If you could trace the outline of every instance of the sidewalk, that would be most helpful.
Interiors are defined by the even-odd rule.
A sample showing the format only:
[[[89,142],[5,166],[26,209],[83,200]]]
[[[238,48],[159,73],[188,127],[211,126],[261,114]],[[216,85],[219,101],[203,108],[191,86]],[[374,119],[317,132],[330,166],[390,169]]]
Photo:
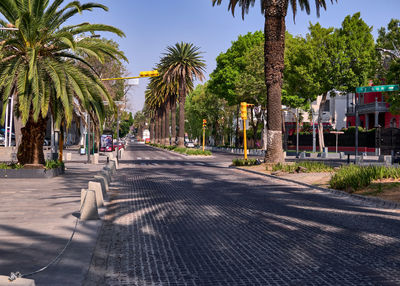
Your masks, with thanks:
[[[0,211],[0,275],[8,275],[12,272],[30,273],[44,267],[60,253],[69,239],[75,226],[76,219],[74,215],[80,209],[80,194],[82,188],[87,188],[89,180],[101,170],[106,162],[106,156],[100,156],[100,163],[96,165],[85,164],[87,156],[80,156],[77,150],[65,150],[64,153],[72,152],[72,161],[65,161],[65,175],[49,179],[0,179],[0,192],[2,204]],[[35,280],[36,285],[81,285],[89,266],[92,254],[102,222],[102,220],[79,223],[74,237],[71,244],[59,261],[42,272],[26,278]]]

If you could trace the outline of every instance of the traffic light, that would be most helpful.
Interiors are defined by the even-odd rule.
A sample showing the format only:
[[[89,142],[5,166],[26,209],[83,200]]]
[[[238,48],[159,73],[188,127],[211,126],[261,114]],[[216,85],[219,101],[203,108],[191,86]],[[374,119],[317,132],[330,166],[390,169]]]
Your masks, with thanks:
[[[143,71],[139,73],[140,77],[154,77],[159,76],[159,74],[158,70],[155,70],[151,71]]]
[[[247,103],[245,102],[241,102],[240,106],[241,116],[242,119],[245,120],[247,119]]]
[[[203,119],[203,126],[202,124],[203,128],[205,128],[207,124],[207,120],[205,119]]]

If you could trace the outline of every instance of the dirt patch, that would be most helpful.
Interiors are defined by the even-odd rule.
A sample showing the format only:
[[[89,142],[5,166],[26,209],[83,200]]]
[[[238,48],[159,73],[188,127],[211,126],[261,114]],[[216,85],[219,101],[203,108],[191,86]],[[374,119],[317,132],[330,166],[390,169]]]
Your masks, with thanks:
[[[305,183],[312,185],[323,187],[329,187],[329,182],[333,173],[326,172],[314,173],[295,173],[277,172],[267,171],[266,169],[267,167],[265,163],[260,165],[250,166],[243,166],[238,168],[240,168],[267,174],[272,174],[284,178]]]
[[[396,202],[400,203],[400,181],[390,180],[383,180],[381,181],[377,181],[372,183],[372,184],[365,188],[361,190],[354,192],[356,194],[368,196],[372,196],[387,200]]]
[[[276,172],[268,171],[266,170],[267,166],[265,163],[260,165],[253,166],[249,166],[237,167],[243,169],[271,175],[271,173],[276,176],[316,186],[329,188],[329,182],[333,174],[328,172],[312,173],[296,173]],[[354,192],[354,194],[362,195],[366,196],[377,197],[386,200],[400,203],[400,180],[388,179],[384,179],[382,180],[373,182],[371,185],[361,190]]]

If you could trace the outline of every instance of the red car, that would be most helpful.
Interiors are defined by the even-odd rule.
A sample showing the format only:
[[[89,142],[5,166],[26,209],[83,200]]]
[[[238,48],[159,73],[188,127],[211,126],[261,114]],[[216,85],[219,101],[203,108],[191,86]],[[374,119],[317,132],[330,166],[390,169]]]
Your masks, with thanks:
[[[121,142],[119,142],[119,146],[118,150],[125,149],[125,147],[123,143]],[[113,150],[114,152],[117,147],[116,145],[113,145]]]

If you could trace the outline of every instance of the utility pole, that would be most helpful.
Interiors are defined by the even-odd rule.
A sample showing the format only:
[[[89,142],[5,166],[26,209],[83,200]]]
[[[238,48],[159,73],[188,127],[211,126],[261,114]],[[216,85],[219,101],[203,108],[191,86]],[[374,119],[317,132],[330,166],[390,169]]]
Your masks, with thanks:
[[[90,116],[88,112],[87,115],[87,141],[88,139],[87,146],[87,164],[90,164],[91,163],[90,156],[90,148],[91,150],[90,145]]]
[[[202,141],[203,148],[202,149],[204,153],[205,149],[205,130],[207,122],[207,120],[205,119],[203,119],[203,126],[202,124],[203,128],[203,141],[202,139],[203,143]]]

